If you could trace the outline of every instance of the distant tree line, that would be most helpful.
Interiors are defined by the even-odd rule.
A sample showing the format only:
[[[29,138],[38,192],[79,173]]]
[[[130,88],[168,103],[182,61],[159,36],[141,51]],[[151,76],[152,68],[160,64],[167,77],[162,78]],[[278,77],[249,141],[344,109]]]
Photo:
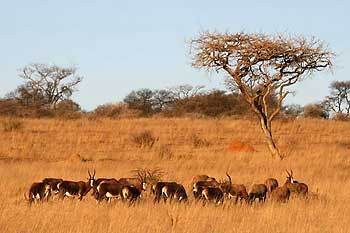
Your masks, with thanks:
[[[241,93],[230,82],[226,83],[227,90],[206,90],[204,86],[181,85],[163,89],[152,90],[146,88],[132,91],[119,103],[104,104],[89,112],[83,111],[78,103],[74,102],[71,98],[79,83],[83,80],[82,76],[78,75],[75,67],[59,67],[54,65],[40,64],[30,64],[19,71],[19,77],[23,79],[23,83],[0,100],[0,116],[30,117],[59,117],[76,118],[84,116],[117,118],[122,117],[149,117],[153,116],[172,117],[192,116],[203,117],[211,117],[234,116],[244,118],[249,118],[254,114],[245,101]],[[303,107],[299,105],[289,105],[283,106],[279,117],[308,117],[328,119],[332,118],[345,120],[350,118],[350,81],[333,81],[330,86],[330,94],[318,103],[309,104]],[[278,104],[276,93],[271,93],[267,104],[272,108]]]

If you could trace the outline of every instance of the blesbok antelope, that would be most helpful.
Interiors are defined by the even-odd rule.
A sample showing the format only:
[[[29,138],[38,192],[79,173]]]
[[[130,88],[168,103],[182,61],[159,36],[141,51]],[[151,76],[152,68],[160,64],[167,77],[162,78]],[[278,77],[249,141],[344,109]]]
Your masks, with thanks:
[[[246,201],[248,197],[248,194],[246,188],[243,184],[232,184],[232,180],[229,174],[227,172],[226,174],[229,180],[228,184],[227,182],[222,183],[220,186],[222,190],[228,197],[230,199],[234,197],[235,197],[235,202],[236,204],[239,199],[240,201],[244,200]]]
[[[96,179],[92,188],[93,190],[91,195],[95,197],[99,196],[98,195],[97,187],[103,182],[116,182],[118,181],[114,178],[98,178],[100,179]]]
[[[31,204],[36,201],[42,201],[45,197],[47,201],[48,200],[50,193],[50,187],[49,185],[42,182],[36,182],[32,184],[29,190],[28,196],[28,200],[26,196],[25,197],[29,202],[29,204]]]
[[[59,192],[59,184],[63,182],[63,179],[57,178],[45,178],[41,181],[44,183],[48,185],[49,185],[50,189],[50,195],[51,193],[55,194],[58,194]]]
[[[97,191],[95,196],[96,198],[99,202],[103,200],[104,199],[108,201],[106,202],[111,202],[112,197],[113,198],[117,198],[118,199],[123,197],[121,195],[123,187],[127,185],[122,184],[118,181],[102,181],[97,187]]]
[[[110,201],[114,198],[115,199],[128,200],[132,203],[133,203],[139,199],[141,195],[142,189],[117,181],[102,181],[98,187],[97,185],[96,199],[100,202],[105,199],[108,202],[112,202]]]
[[[177,188],[173,197],[174,199],[180,202],[187,202],[188,198],[186,191],[183,185],[179,184],[179,187]]]
[[[267,188],[265,184],[254,184],[252,187],[250,192],[249,193],[247,201],[251,204],[252,203],[258,198],[259,200],[259,202],[265,202],[266,198]]]
[[[167,201],[169,199],[171,202],[173,199],[180,202],[185,201],[187,201],[187,194],[183,185],[179,184],[175,182],[166,182],[166,184],[162,187],[161,192],[162,197],[163,195],[164,201]]]
[[[95,198],[100,201],[103,199],[105,199],[110,202],[112,198],[116,198],[116,199],[120,198],[124,200],[129,200],[133,202],[140,198],[142,191],[146,191],[147,173],[148,170],[144,169],[136,169],[136,177],[128,178],[121,178],[117,180],[115,179],[106,179],[101,181],[96,187],[96,193]]]
[[[295,180],[294,181],[293,173],[292,169],[290,172],[286,171],[287,173],[287,179],[285,183],[286,187],[290,190],[292,196],[292,194],[298,195],[305,196],[308,194],[308,186],[304,183],[299,182]]]
[[[64,199],[64,197],[78,197],[80,201],[81,201],[86,194],[91,190],[94,184],[95,178],[95,170],[92,176],[89,170],[88,173],[89,177],[87,182],[81,181],[64,181],[58,185],[60,197],[62,199]]]
[[[224,194],[221,188],[217,187],[203,187],[203,189],[201,195],[203,197],[201,197],[203,201],[203,205],[205,205],[206,202],[212,202],[218,205],[221,204],[223,204],[224,200]]]
[[[205,187],[219,187],[220,185],[221,184],[214,179],[209,179],[211,180],[201,181],[197,181],[197,182],[193,184],[192,191],[195,198],[195,199],[199,199],[202,198],[202,192]]]
[[[274,178],[268,178],[265,182],[265,184],[267,188],[267,190],[269,194],[275,189],[279,186],[278,181]]]
[[[163,189],[165,186],[170,186],[174,187],[178,184],[175,182],[164,182],[160,181],[152,185],[151,190],[152,194],[154,194],[154,202],[159,202],[163,197],[163,199],[165,202],[167,198],[168,197],[164,196]]]
[[[139,199],[141,195],[141,191],[137,188],[133,186],[126,185],[125,187],[124,185],[121,191],[121,198],[124,200],[129,200],[131,204],[132,203],[133,203]]]
[[[288,201],[290,196],[290,192],[289,188],[285,185],[283,185],[283,186],[275,188],[270,194],[270,197],[272,201],[277,202],[286,202]]]
[[[136,172],[136,177],[128,178],[121,178],[117,181],[120,183],[124,185],[127,185],[132,186],[138,189],[140,192],[145,191],[146,191],[147,185],[147,170],[143,169],[137,169]]]

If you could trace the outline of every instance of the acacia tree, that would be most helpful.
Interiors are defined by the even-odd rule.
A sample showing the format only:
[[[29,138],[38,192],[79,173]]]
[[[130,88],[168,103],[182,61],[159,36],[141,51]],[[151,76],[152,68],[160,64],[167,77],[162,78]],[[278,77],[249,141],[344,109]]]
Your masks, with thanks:
[[[204,94],[204,90],[203,92],[204,86],[201,85],[197,86],[193,86],[186,84],[185,85],[181,85],[169,88],[168,90],[171,94],[175,100],[179,100],[193,97],[195,96]]]
[[[328,110],[329,111],[339,115],[344,115],[345,117],[349,117],[350,113],[350,81],[333,81],[330,86],[331,91],[330,95],[326,97],[325,101],[323,103]]]
[[[82,77],[76,74],[76,67],[69,67],[65,68],[54,65],[51,65],[35,63],[27,66],[20,70],[19,76],[25,80],[25,84],[22,86],[27,89],[29,94],[43,96],[48,105],[52,108],[56,108],[56,105],[58,102],[69,98],[75,90],[76,85],[82,81]]]
[[[144,116],[148,116],[152,114],[153,112],[153,99],[154,93],[152,90],[148,89],[141,89],[139,90],[130,92],[124,99],[124,101],[128,106],[129,108],[134,109],[140,110]]]
[[[289,37],[281,35],[275,36],[271,36],[260,33],[256,34],[239,33],[233,34],[225,33],[225,34],[205,32],[201,34],[198,38],[191,40],[191,52],[194,56],[192,65],[196,68],[203,68],[209,71],[213,70],[218,72],[224,70],[230,77],[241,93],[244,99],[259,118],[260,125],[265,137],[270,151],[273,157],[283,158],[274,141],[272,131],[271,123],[280,112],[282,107],[282,102],[290,92],[288,88],[315,72],[331,66],[331,60],[333,53],[328,50],[321,41],[314,39],[308,40],[302,36],[294,37]],[[268,100],[275,91],[277,98],[277,104],[273,106],[268,105]]]

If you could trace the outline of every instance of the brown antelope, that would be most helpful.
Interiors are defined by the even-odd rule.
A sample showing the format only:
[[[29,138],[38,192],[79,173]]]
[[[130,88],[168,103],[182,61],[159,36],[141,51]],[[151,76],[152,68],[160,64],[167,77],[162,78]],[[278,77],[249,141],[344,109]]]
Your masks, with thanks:
[[[223,204],[224,200],[224,194],[221,188],[217,187],[203,187],[202,194],[201,192],[201,197],[203,201],[203,205],[205,205],[205,202],[212,202],[218,205],[221,204]]]
[[[96,193],[95,198],[99,201],[106,199],[109,203],[113,197],[114,198],[125,200],[130,200],[130,202],[134,202],[141,196],[141,192],[146,190],[147,171],[143,169],[136,169],[137,177],[129,178],[120,178],[119,180],[113,179],[105,179],[100,182],[96,187]]]
[[[176,187],[177,185],[177,183],[175,182],[161,182],[161,181],[154,184],[152,185],[151,190],[152,194],[154,194],[155,198],[154,197],[154,202],[159,202],[163,197],[164,202],[166,202],[167,198],[167,197],[163,191],[166,191],[172,189],[174,188],[171,188],[169,189],[169,187]],[[163,190],[163,189],[165,186],[166,188]]]
[[[265,182],[265,184],[267,188],[268,193],[270,193],[279,186],[278,181],[274,178],[268,178]]]
[[[248,194],[246,188],[243,184],[232,184],[232,180],[228,173],[226,173],[227,176],[229,180],[228,184],[227,182],[222,183],[220,186],[223,191],[228,197],[230,200],[232,197],[236,197],[235,202],[236,204],[239,199],[240,201],[244,200],[246,201],[248,197]]]
[[[200,199],[202,196],[202,192],[205,187],[219,187],[220,185],[220,183],[215,180],[215,178],[214,178],[212,179],[211,179],[203,181],[200,180],[193,184],[192,191],[195,198],[196,199]]]
[[[123,197],[121,196],[123,187],[127,185],[123,184],[122,184],[118,181],[103,181],[96,187],[97,191],[95,197],[99,202],[103,200],[104,199],[110,202],[112,198],[116,198],[118,199]]]
[[[106,202],[111,202],[112,198],[124,200],[128,200],[132,203],[136,201],[140,198],[142,190],[134,186],[128,185],[124,183],[122,183],[118,181],[103,181],[97,187],[97,191],[95,197],[100,203],[104,199],[108,201]]]
[[[188,198],[186,191],[183,185],[179,184],[178,188],[177,188],[173,197],[176,200],[180,202],[187,202]]]
[[[42,182],[36,182],[32,184],[29,190],[28,199],[25,197],[29,202],[29,204],[32,204],[35,200],[40,201],[42,201],[45,197],[47,201],[48,200],[50,193],[50,187],[49,185]]]
[[[91,190],[94,184],[95,178],[95,171],[92,176],[88,170],[88,173],[89,177],[87,182],[81,181],[76,182],[74,181],[64,181],[58,185],[60,197],[62,199],[67,196],[68,197],[73,197],[77,196],[79,198],[80,202],[86,194]]]
[[[181,202],[182,201],[187,201],[187,194],[183,185],[173,182],[168,182],[162,187],[161,192],[165,202],[169,198],[171,202],[174,198],[177,201]]]
[[[259,202],[265,202],[267,190],[267,188],[265,184],[254,184],[252,187],[247,200],[250,204],[254,202],[257,197],[259,200]]]
[[[290,195],[290,191],[287,185],[283,185],[283,186],[275,188],[270,194],[270,197],[272,201],[279,202],[287,202],[289,199]]]
[[[57,178],[45,178],[41,181],[45,184],[49,185],[50,189],[50,193],[57,194],[59,193],[59,184],[63,182],[63,179]]]
[[[136,177],[130,178],[121,178],[117,181],[122,184],[131,186],[136,187],[141,193],[141,191],[145,191],[147,187],[147,171],[143,169],[137,169],[136,172]]]
[[[293,175],[293,171],[291,170],[290,172],[286,171],[287,173],[287,179],[285,183],[286,187],[290,190],[291,194],[306,196],[308,193],[308,186],[304,183],[299,182],[295,180],[294,181]]]
[[[117,180],[113,178],[98,178],[100,179],[96,179],[92,188],[93,189],[92,194],[93,197],[94,195],[95,199],[98,195],[97,187],[103,182],[117,182]]]
[[[121,191],[121,198],[124,200],[129,200],[131,204],[132,203],[133,203],[139,199],[141,195],[141,191],[137,188],[136,187],[127,185],[128,186],[123,186],[122,190]]]

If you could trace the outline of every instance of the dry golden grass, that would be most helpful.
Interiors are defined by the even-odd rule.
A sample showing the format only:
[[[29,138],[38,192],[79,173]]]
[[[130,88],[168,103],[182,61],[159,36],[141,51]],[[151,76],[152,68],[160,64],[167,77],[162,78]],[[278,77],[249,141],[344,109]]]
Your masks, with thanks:
[[[340,122],[302,119],[293,121],[275,122],[274,129],[277,140],[286,157],[283,161],[273,160],[270,156],[257,123],[253,121],[223,119],[217,120],[193,119],[161,119],[85,120],[48,120],[42,119],[22,120],[23,126],[20,130],[0,131],[0,232],[205,232],[350,232],[350,224],[348,220],[350,213],[349,197],[350,185],[350,123]],[[280,205],[268,202],[263,205],[256,204],[252,206],[234,205],[228,201],[222,206],[202,206],[191,199],[189,204],[154,204],[145,194],[138,205],[130,207],[123,203],[103,204],[99,206],[89,194],[82,202],[75,200],[53,201],[29,207],[23,197],[32,182],[39,181],[45,177],[58,177],[74,180],[86,180],[88,169],[96,168],[97,177],[118,177],[130,175],[131,170],[139,167],[155,168],[160,167],[165,171],[164,179],[183,183],[189,193],[189,185],[192,176],[204,173],[224,180],[226,170],[230,173],[235,183],[242,183],[249,187],[254,183],[262,182],[269,177],[276,177],[282,184],[285,179],[285,170],[292,168],[296,179],[307,183],[314,196],[307,201],[295,199],[286,204]],[[148,130],[158,139],[151,148],[139,147],[132,142],[131,135]],[[256,152],[235,153],[228,150],[228,145],[235,139],[252,145]],[[195,146],[191,140],[193,135],[209,144],[204,146]],[[0,124],[8,119],[0,119]]]

